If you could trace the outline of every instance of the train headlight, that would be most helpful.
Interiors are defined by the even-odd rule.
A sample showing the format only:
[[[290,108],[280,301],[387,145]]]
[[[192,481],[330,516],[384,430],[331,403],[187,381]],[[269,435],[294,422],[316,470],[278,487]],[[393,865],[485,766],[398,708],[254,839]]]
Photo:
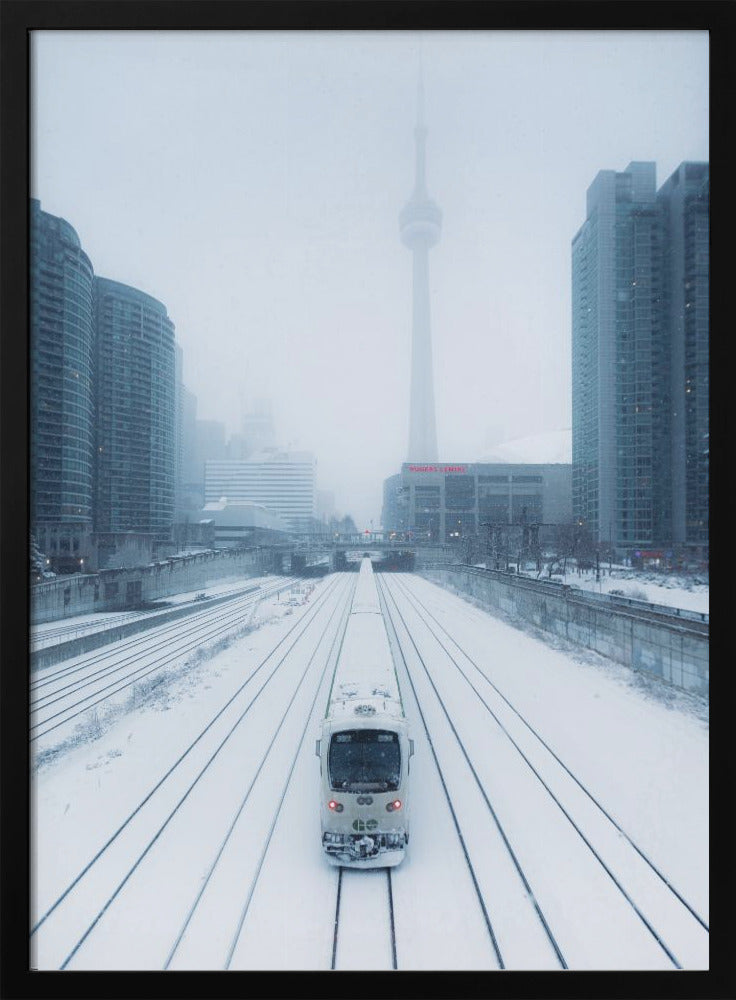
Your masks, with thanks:
[[[340,803],[335,800],[330,800],[328,803],[328,808],[333,811],[338,812],[343,812],[344,806]]]
[[[387,803],[386,808],[387,811],[390,812],[400,809],[402,804],[400,800],[397,799]]]

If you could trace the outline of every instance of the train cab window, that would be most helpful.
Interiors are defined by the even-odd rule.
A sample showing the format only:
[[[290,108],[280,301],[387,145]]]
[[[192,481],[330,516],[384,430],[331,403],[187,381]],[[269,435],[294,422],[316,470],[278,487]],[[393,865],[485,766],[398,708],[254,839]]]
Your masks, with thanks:
[[[345,731],[333,734],[329,747],[328,762],[331,789],[356,792],[383,791],[395,791],[399,788],[401,760],[398,733],[379,730],[364,729]]]

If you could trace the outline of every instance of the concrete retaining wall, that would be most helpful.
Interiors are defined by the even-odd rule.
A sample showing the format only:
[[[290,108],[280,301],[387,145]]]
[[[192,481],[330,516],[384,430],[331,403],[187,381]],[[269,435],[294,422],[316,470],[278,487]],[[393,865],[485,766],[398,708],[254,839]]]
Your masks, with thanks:
[[[558,583],[525,579],[506,574],[464,566],[421,569],[419,574],[444,587],[472,597],[488,607],[521,619],[624,664],[634,670],[646,672],[682,689],[707,697],[709,693],[709,635],[702,634],[672,613],[672,621],[646,621],[629,610],[615,606],[615,597],[608,600]]]
[[[244,579],[270,572],[273,558],[270,553],[260,550],[246,552],[227,549],[170,558],[144,567],[128,569],[105,569],[96,574],[63,576],[51,581],[36,584],[31,587],[31,624],[37,624],[89,613],[126,610],[176,594],[202,589],[208,586],[229,581],[240,582]]]
[[[132,635],[192,614],[192,604],[186,604],[175,608],[108,628],[92,632],[30,652],[31,671],[43,668],[83,654]],[[215,596],[198,606],[197,611],[233,600],[231,595],[219,597]],[[260,588],[258,584],[250,588],[244,588],[243,594],[249,590],[256,591]]]

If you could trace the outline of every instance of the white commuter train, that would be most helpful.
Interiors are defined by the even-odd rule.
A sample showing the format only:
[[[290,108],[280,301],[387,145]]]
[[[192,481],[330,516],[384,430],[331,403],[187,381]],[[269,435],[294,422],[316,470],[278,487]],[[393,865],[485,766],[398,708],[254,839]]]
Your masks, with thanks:
[[[409,734],[397,677],[370,559],[363,558],[341,649],[316,750],[320,759],[322,844],[328,861],[334,865],[367,868],[395,866],[402,861],[409,838],[408,790],[409,762],[414,750]]]

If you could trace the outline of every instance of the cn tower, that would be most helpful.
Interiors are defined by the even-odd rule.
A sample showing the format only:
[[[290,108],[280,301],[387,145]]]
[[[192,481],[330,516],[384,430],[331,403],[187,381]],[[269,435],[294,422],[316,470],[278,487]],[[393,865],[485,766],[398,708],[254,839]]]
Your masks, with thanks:
[[[411,462],[437,462],[437,442],[433,384],[428,271],[428,250],[440,240],[442,214],[440,208],[429,197],[426,190],[425,165],[425,148],[427,131],[424,121],[424,104],[423,85],[420,78],[418,98],[418,118],[415,130],[416,160],[415,184],[413,194],[399,216],[401,239],[413,252],[413,312],[409,444],[407,460]]]

